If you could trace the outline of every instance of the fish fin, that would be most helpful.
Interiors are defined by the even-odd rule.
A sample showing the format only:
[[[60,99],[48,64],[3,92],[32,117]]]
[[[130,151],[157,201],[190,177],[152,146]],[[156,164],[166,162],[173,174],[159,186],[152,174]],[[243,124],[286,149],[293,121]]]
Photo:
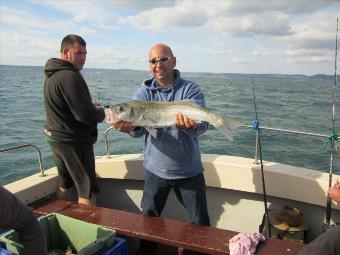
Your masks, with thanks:
[[[222,123],[219,125],[215,125],[215,126],[225,137],[231,141],[233,141],[233,131],[242,125],[239,121],[232,118],[231,117],[223,116],[222,119]]]
[[[141,122],[143,123],[145,121],[149,121],[156,124],[157,123],[157,119],[155,119],[149,116],[147,118],[144,113],[142,113],[137,122]],[[152,126],[151,128],[153,128]]]
[[[158,129],[154,127],[145,127],[145,128],[154,139],[158,138],[157,137],[158,131]]]

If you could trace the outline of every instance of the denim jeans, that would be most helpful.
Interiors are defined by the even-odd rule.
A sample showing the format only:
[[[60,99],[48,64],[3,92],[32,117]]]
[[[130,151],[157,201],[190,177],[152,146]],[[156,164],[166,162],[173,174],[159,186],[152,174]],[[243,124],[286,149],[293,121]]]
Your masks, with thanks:
[[[210,226],[210,220],[208,214],[206,198],[206,188],[204,176],[202,173],[193,177],[181,179],[169,180],[161,178],[148,171],[146,171],[145,181],[142,202],[143,214],[150,216],[160,217],[161,213],[164,208],[169,192],[173,189],[179,202],[185,207],[189,215],[191,223],[206,226]],[[154,255],[157,248],[157,243],[144,240],[141,240],[140,245],[140,250],[138,254]],[[199,254],[199,253],[184,250],[182,254]]]
[[[208,214],[206,198],[206,187],[203,173],[193,177],[181,179],[169,180],[161,178],[150,172],[146,171],[145,181],[142,202],[143,214],[150,216],[160,217],[162,211],[165,205],[169,192],[173,189],[179,202],[186,208],[191,223],[206,226],[210,226],[210,220]]]

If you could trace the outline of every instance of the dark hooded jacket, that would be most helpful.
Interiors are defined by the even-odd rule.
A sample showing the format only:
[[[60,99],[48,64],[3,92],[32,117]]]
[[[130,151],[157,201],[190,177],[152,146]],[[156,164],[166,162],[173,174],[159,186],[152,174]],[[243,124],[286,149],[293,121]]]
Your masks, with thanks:
[[[88,87],[80,72],[69,62],[55,58],[47,60],[44,71],[46,76],[44,88],[44,92],[46,115],[45,133],[49,141],[72,143],[95,143],[98,135],[97,123],[103,121],[105,117],[104,110],[95,106],[92,102]]]

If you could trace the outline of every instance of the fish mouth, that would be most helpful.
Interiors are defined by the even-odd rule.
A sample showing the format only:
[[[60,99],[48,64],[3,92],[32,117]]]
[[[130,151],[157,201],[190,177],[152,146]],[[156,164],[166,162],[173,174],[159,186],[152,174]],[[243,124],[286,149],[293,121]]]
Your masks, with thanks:
[[[114,124],[118,122],[119,121],[120,121],[119,115],[113,110],[109,108],[110,109],[105,109],[106,121],[106,122],[110,124]]]

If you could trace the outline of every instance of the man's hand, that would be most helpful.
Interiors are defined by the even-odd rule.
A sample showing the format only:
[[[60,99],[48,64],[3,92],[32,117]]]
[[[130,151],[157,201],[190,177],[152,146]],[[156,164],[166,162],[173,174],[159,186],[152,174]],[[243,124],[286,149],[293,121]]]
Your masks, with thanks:
[[[113,125],[118,131],[126,133],[133,131],[136,127],[131,124],[130,122],[126,122],[126,121],[121,120],[117,122],[113,124]]]
[[[99,103],[93,103],[93,104],[97,109],[101,108],[101,104]]]
[[[195,128],[197,127],[197,123],[194,121],[184,116],[180,113],[179,112],[176,116],[176,125],[181,128]]]
[[[337,181],[335,185],[333,187],[329,188],[328,193],[328,194],[332,200],[339,203],[340,201],[340,183]]]

